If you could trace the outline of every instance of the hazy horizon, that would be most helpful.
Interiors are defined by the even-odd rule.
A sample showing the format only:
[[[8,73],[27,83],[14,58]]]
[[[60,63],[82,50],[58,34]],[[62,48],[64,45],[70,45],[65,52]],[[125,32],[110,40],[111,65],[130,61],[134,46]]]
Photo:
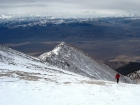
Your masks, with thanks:
[[[101,0],[96,1],[94,0],[70,0],[72,1],[66,0],[38,0],[23,0],[25,1],[19,0],[0,0],[0,14],[3,15],[7,15],[14,14],[14,16],[18,15],[22,16],[29,15],[45,15],[57,17],[86,17],[105,16],[112,16],[127,15],[136,14],[134,15],[139,15],[140,11],[140,1],[136,0],[107,0],[109,1]]]

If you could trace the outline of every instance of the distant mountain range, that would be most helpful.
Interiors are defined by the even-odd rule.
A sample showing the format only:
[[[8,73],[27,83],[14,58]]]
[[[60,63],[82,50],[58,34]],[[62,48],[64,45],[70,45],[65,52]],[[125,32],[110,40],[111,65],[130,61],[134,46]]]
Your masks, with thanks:
[[[42,39],[49,40],[91,40],[102,38],[107,38],[116,39],[132,37],[140,37],[139,32],[140,23],[140,19],[139,18],[131,17],[115,17],[95,18],[61,18],[41,17],[22,17],[20,18],[10,18],[6,19],[0,18],[0,41],[5,42],[3,41],[10,40],[14,39],[12,40],[21,39],[22,37],[22,41],[24,41],[28,39],[37,40],[44,40]]]

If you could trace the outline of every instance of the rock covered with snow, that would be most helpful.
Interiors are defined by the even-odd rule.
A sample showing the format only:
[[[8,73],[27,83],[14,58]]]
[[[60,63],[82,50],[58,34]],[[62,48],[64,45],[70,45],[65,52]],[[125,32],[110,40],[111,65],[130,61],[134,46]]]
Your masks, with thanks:
[[[43,61],[48,62],[52,65],[54,65],[58,67],[59,68],[70,71],[77,73],[81,75],[86,76],[97,79],[104,80],[115,81],[115,77],[116,71],[112,70],[111,68],[106,65],[96,61],[87,54],[80,50],[80,49],[73,47],[69,45],[64,42],[63,42],[57,46],[54,50],[45,53],[38,57]],[[132,82],[129,78],[122,76],[121,77],[121,81],[126,82]]]
[[[137,71],[136,71],[127,75],[129,77],[137,83],[140,84],[140,70],[139,70]]]

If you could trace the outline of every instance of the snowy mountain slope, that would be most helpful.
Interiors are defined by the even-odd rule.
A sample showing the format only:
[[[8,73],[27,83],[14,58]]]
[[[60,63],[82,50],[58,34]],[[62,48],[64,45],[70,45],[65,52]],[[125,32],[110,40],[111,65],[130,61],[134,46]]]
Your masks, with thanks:
[[[0,45],[0,78],[6,77],[10,77],[18,79],[28,80],[32,80],[36,81],[39,80],[50,81],[57,82],[57,80],[61,81],[65,81],[69,80],[69,78],[72,78],[71,81],[76,79],[81,78],[81,76],[67,71],[61,69],[50,65],[48,63],[44,63],[42,62],[38,59],[22,53],[7,47],[3,46]],[[67,79],[62,80],[66,77],[67,77]]]
[[[137,71],[136,71],[127,75],[129,77],[137,83],[140,84],[140,70],[139,70]]]
[[[20,69],[25,68],[31,68],[36,70],[37,68],[38,70],[41,69],[37,66],[43,67],[45,64],[43,63],[38,59],[22,53],[12,49],[5,46],[2,46],[1,44],[0,49],[0,61],[1,65],[15,66],[16,67],[21,66],[19,67],[23,67]],[[3,68],[4,67],[5,70],[5,67],[5,66],[2,67],[2,66],[0,67]]]
[[[56,67],[52,66],[47,63],[42,63],[39,59],[35,58],[14,50],[7,47],[3,46],[0,45],[0,105],[119,105],[133,105],[131,104],[139,105],[140,101],[140,85],[133,84],[119,83],[99,80],[96,80],[76,74]],[[58,50],[57,49],[53,51],[58,54]]]
[[[72,82],[82,82],[90,80],[90,78],[84,77],[75,73],[67,71],[63,69],[58,68],[55,66],[50,65],[49,63],[40,61],[40,59],[36,58],[33,57],[22,53],[18,51],[12,49],[5,46],[0,45],[0,78],[1,80],[5,79],[4,80],[9,78],[9,81],[13,81],[11,80],[18,81],[24,80],[29,81],[41,81],[57,83],[62,83],[66,84]]]
[[[94,60],[89,56],[79,49],[78,49],[67,44],[63,42],[60,44],[52,51],[42,54],[42,55],[38,57],[43,61],[49,62],[52,65],[54,65],[58,67],[59,68],[70,71],[80,74],[84,76],[91,77],[97,79],[104,80],[115,81],[114,77],[116,73],[117,72],[113,70],[107,66],[101,63],[97,62]],[[122,76],[121,77],[121,81],[126,82],[132,82],[129,78]]]

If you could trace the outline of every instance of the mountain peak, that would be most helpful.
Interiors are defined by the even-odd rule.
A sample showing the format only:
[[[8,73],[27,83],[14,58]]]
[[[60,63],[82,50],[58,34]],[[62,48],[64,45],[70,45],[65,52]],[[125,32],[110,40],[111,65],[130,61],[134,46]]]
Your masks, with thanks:
[[[50,63],[52,65],[57,66],[59,68],[69,71],[85,76],[101,80],[107,80],[114,81],[114,76],[116,73],[117,72],[113,70],[106,65],[100,63],[91,58],[90,56],[79,49],[71,46],[72,45],[69,45],[64,42],[61,43],[51,51],[43,54],[40,56],[39,57],[41,60]],[[122,76],[121,81],[125,82],[125,78],[123,77]]]
[[[54,48],[54,49],[61,48],[68,46],[65,42],[61,42],[61,43]]]
[[[64,48],[71,47],[71,46],[64,42],[61,42],[59,45],[54,48],[54,49],[59,48]]]
[[[62,42],[58,45],[62,46],[67,45],[65,42]]]
[[[55,55],[59,55],[60,52],[62,52],[62,50],[65,50],[69,48],[70,46],[64,42],[62,42],[58,45],[51,51],[44,53],[38,57],[42,60],[45,61],[46,61],[46,59],[50,57]]]

